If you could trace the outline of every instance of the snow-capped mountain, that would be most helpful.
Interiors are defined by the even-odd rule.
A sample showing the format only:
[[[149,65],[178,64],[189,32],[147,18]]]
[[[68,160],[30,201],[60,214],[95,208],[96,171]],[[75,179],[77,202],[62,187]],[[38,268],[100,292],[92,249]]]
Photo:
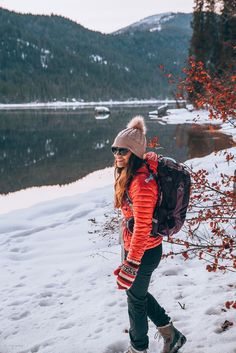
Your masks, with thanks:
[[[192,14],[184,13],[165,12],[167,13],[163,13],[150,16],[123,28],[113,33],[116,34],[120,34],[129,32],[140,31],[148,31],[152,32],[156,31],[160,31],[165,28],[172,26],[184,27],[185,28],[191,30],[191,22]]]

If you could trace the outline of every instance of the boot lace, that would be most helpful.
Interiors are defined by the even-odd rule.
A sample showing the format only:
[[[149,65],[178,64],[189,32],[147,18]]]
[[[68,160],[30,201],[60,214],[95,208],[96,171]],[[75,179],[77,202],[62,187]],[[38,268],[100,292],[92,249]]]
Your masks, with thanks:
[[[155,337],[153,338],[158,340],[158,343],[161,339],[162,337],[164,341],[164,343],[167,343],[171,340],[169,338],[162,336],[160,332],[158,331],[157,331],[154,336]]]
[[[158,341],[159,342],[162,337],[162,336],[159,331],[156,331],[155,336],[154,334],[154,339],[157,339]]]

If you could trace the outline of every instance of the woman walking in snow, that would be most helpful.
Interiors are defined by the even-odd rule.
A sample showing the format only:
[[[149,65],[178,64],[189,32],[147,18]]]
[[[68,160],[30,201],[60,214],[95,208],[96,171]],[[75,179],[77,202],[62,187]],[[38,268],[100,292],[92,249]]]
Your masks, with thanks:
[[[123,216],[123,237],[125,252],[125,258],[123,262],[114,272],[117,277],[117,282],[118,288],[126,290],[128,305],[128,311],[130,323],[129,335],[131,344],[126,353],[146,353],[149,345],[148,335],[148,317],[155,324],[164,341],[164,345],[162,353],[176,353],[179,349],[186,341],[185,336],[174,327],[169,317],[153,296],[148,291],[149,283],[153,272],[157,267],[161,259],[162,253],[162,237],[150,237],[152,226],[152,218],[158,195],[157,184],[150,171],[156,172],[158,165],[157,155],[153,152],[145,153],[146,149],[146,129],[144,120],[141,116],[137,116],[130,121],[126,129],[122,130],[116,137],[112,146],[112,151],[115,158],[115,208],[121,208]],[[130,219],[134,219],[134,226],[132,232],[129,228],[128,224]]]

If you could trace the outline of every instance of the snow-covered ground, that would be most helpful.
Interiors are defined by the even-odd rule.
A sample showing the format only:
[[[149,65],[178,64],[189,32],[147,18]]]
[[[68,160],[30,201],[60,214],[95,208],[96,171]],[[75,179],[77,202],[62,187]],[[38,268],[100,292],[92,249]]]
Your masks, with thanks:
[[[76,183],[63,187],[42,187],[19,192],[0,199],[1,206],[0,225],[0,254],[1,280],[0,297],[2,304],[0,308],[0,353],[122,353],[129,344],[128,330],[128,319],[125,292],[117,290],[113,271],[120,262],[120,247],[118,243],[118,215],[113,208],[113,171],[111,167],[101,171],[94,172]],[[153,275],[150,290],[167,310],[177,328],[183,331],[188,340],[181,352],[188,353],[236,353],[236,313],[234,309],[227,310],[223,304],[228,300],[235,300],[236,286],[236,273],[208,273],[203,263],[198,260],[185,261],[182,257],[173,259],[164,259]],[[217,156],[213,153],[209,156],[188,161],[194,168],[207,167],[212,178],[233,167],[223,161],[224,155]],[[150,321],[150,353],[160,353],[162,342],[154,338],[156,329]],[[221,327],[227,319],[234,324],[227,330],[223,331]],[[169,245],[164,243],[164,251],[168,250]],[[236,153],[236,147],[230,149],[231,153]],[[172,113],[168,121],[175,118]],[[214,168],[217,161],[218,169]]]

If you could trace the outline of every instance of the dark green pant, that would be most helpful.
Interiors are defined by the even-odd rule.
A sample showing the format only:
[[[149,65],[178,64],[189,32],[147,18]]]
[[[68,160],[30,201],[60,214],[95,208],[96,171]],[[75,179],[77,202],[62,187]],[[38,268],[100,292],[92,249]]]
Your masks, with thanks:
[[[130,328],[129,333],[132,346],[138,350],[144,350],[148,348],[149,341],[148,338],[148,316],[157,327],[166,325],[169,323],[170,319],[163,308],[159,305],[155,298],[148,292],[148,289],[152,273],[157,268],[162,256],[162,245],[160,245],[155,248],[145,251],[135,280],[130,289],[126,291],[128,304],[128,311],[130,323]]]

